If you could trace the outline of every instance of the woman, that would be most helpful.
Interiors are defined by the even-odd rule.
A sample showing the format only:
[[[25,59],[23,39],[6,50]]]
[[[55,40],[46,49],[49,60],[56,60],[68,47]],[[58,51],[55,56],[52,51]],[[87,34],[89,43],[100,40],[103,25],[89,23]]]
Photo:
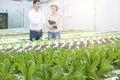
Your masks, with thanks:
[[[49,27],[48,36],[48,40],[53,39],[60,39],[61,35],[60,32],[61,28],[60,23],[60,19],[62,16],[57,13],[58,9],[59,9],[57,4],[56,3],[52,3],[50,6],[52,13],[49,17],[48,21],[49,23]]]

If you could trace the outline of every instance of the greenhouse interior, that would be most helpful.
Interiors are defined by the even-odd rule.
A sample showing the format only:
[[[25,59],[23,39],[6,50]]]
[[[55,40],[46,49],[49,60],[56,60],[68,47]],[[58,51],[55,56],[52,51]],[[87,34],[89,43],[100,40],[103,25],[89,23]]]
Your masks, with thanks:
[[[120,80],[120,0],[0,0],[0,80]]]

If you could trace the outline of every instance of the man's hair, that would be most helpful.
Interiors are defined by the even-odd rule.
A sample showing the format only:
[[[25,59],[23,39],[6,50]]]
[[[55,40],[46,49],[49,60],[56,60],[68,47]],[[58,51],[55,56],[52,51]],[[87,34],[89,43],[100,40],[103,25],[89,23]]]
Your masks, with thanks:
[[[38,2],[40,2],[40,0],[34,0],[33,3],[34,4]]]

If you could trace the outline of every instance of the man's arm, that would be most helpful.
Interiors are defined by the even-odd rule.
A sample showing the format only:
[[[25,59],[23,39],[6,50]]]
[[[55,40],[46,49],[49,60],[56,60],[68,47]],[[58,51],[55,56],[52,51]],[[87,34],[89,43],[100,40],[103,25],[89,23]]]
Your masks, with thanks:
[[[42,15],[42,22],[44,25],[46,21],[45,20],[45,16],[43,12]]]

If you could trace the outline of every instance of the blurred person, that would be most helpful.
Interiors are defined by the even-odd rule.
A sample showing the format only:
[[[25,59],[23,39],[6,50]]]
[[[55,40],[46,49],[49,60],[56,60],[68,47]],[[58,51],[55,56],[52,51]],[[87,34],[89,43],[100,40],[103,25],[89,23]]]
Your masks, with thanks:
[[[71,16],[66,16],[58,13],[59,6],[57,6],[59,5],[53,2],[54,3],[50,4],[50,6],[52,13],[49,17],[48,20],[49,25],[47,26],[49,27],[48,34],[48,40],[53,39],[60,39],[61,37],[61,33],[60,32],[62,29],[60,25],[60,19],[62,18],[69,17]]]
[[[33,9],[29,11],[28,15],[30,23],[30,36],[29,34],[30,38],[31,41],[40,40],[42,39],[42,29],[45,23],[45,17],[42,11],[40,9],[39,11],[40,5],[40,0],[34,0],[33,3]]]

